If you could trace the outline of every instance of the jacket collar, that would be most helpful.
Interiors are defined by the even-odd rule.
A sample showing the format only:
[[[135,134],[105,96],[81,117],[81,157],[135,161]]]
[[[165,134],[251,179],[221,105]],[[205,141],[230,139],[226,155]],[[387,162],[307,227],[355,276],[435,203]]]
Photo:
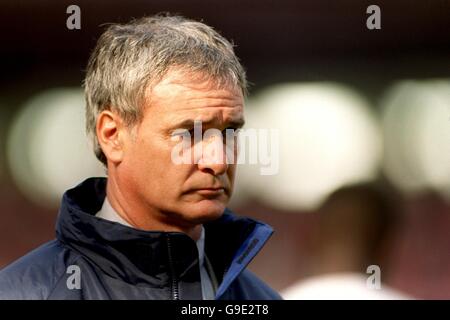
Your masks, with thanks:
[[[178,279],[199,279],[198,254],[195,242],[184,233],[173,232],[143,231],[95,217],[95,213],[100,210],[106,195],[106,178],[89,178],[74,188],[67,191],[63,196],[56,227],[57,238],[68,246],[77,251],[107,275],[134,284],[145,284],[150,286],[161,287],[168,286],[174,273]],[[223,215],[217,220],[204,224],[206,236],[205,251],[212,264],[220,285],[215,298],[219,298],[229,286],[261,249],[273,232],[270,226],[249,218],[236,216],[227,208]]]

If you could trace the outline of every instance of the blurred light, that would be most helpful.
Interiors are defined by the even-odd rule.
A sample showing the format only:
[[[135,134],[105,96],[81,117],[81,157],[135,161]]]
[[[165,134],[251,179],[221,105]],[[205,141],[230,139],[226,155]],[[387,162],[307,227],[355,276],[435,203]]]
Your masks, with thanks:
[[[271,176],[261,176],[256,165],[241,165],[238,172],[239,178],[236,193],[244,189],[247,197],[251,195],[278,208],[291,210],[304,209],[312,209],[318,206],[328,194],[343,185],[371,180],[377,175],[381,157],[382,144],[380,130],[367,102],[354,91],[344,86],[331,83],[317,83],[313,84],[292,84],[280,85],[267,89],[248,104],[247,128],[275,128],[279,130],[280,139],[279,160],[280,169],[278,174]]]
[[[7,154],[9,166],[14,180],[21,191],[33,201],[44,206],[52,206],[57,205],[63,192],[79,183],[85,178],[92,176],[106,175],[101,165],[96,159],[85,135],[84,108],[84,99],[82,91],[78,89],[53,89],[33,97],[19,113],[11,128],[7,143]]]
[[[416,192],[430,188],[449,194],[450,186],[450,81],[427,80],[429,81],[405,81],[398,84],[390,90],[383,101],[383,127],[386,138],[384,162],[383,169],[391,181],[401,189],[407,192]]]

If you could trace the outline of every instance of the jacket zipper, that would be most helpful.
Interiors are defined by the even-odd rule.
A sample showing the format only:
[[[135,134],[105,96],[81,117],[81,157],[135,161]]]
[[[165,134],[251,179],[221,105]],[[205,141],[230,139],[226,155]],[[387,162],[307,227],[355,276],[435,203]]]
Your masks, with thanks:
[[[167,237],[168,259],[171,272],[172,284],[172,299],[175,300],[179,300],[179,295],[178,280],[176,275],[175,268],[173,263],[172,250],[170,236],[167,236]]]

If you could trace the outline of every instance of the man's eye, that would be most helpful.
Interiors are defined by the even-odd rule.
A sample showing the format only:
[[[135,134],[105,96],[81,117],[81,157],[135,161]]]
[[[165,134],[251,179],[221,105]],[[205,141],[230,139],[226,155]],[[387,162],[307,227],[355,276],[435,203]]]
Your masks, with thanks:
[[[176,136],[177,137],[182,136],[186,136],[191,133],[190,132],[190,131],[186,129],[177,129],[172,132],[172,136]]]

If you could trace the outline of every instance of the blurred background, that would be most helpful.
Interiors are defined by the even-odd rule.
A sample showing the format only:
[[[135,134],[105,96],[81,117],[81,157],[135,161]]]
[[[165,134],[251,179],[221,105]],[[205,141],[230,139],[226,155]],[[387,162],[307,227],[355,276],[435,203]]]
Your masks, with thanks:
[[[265,221],[275,227],[275,235],[249,267],[278,291],[285,291],[298,282],[322,274],[337,272],[366,274],[367,265],[380,265],[382,283],[414,298],[450,298],[450,1],[342,1],[306,0],[260,1],[140,0],[118,1],[33,1],[1,0],[0,11],[0,268],[54,237],[54,225],[62,192],[87,177],[105,174],[91,152],[84,133],[84,103],[81,88],[86,63],[105,22],[126,22],[135,17],[166,11],[201,20],[214,27],[236,44],[236,50],[253,84],[247,107],[247,127],[279,129],[279,171],[277,175],[261,176],[257,165],[241,165],[238,171],[238,183],[231,206],[237,213]],[[81,30],[68,30],[66,8],[73,3],[81,8]],[[366,8],[375,3],[381,8],[381,30],[368,30]]]

